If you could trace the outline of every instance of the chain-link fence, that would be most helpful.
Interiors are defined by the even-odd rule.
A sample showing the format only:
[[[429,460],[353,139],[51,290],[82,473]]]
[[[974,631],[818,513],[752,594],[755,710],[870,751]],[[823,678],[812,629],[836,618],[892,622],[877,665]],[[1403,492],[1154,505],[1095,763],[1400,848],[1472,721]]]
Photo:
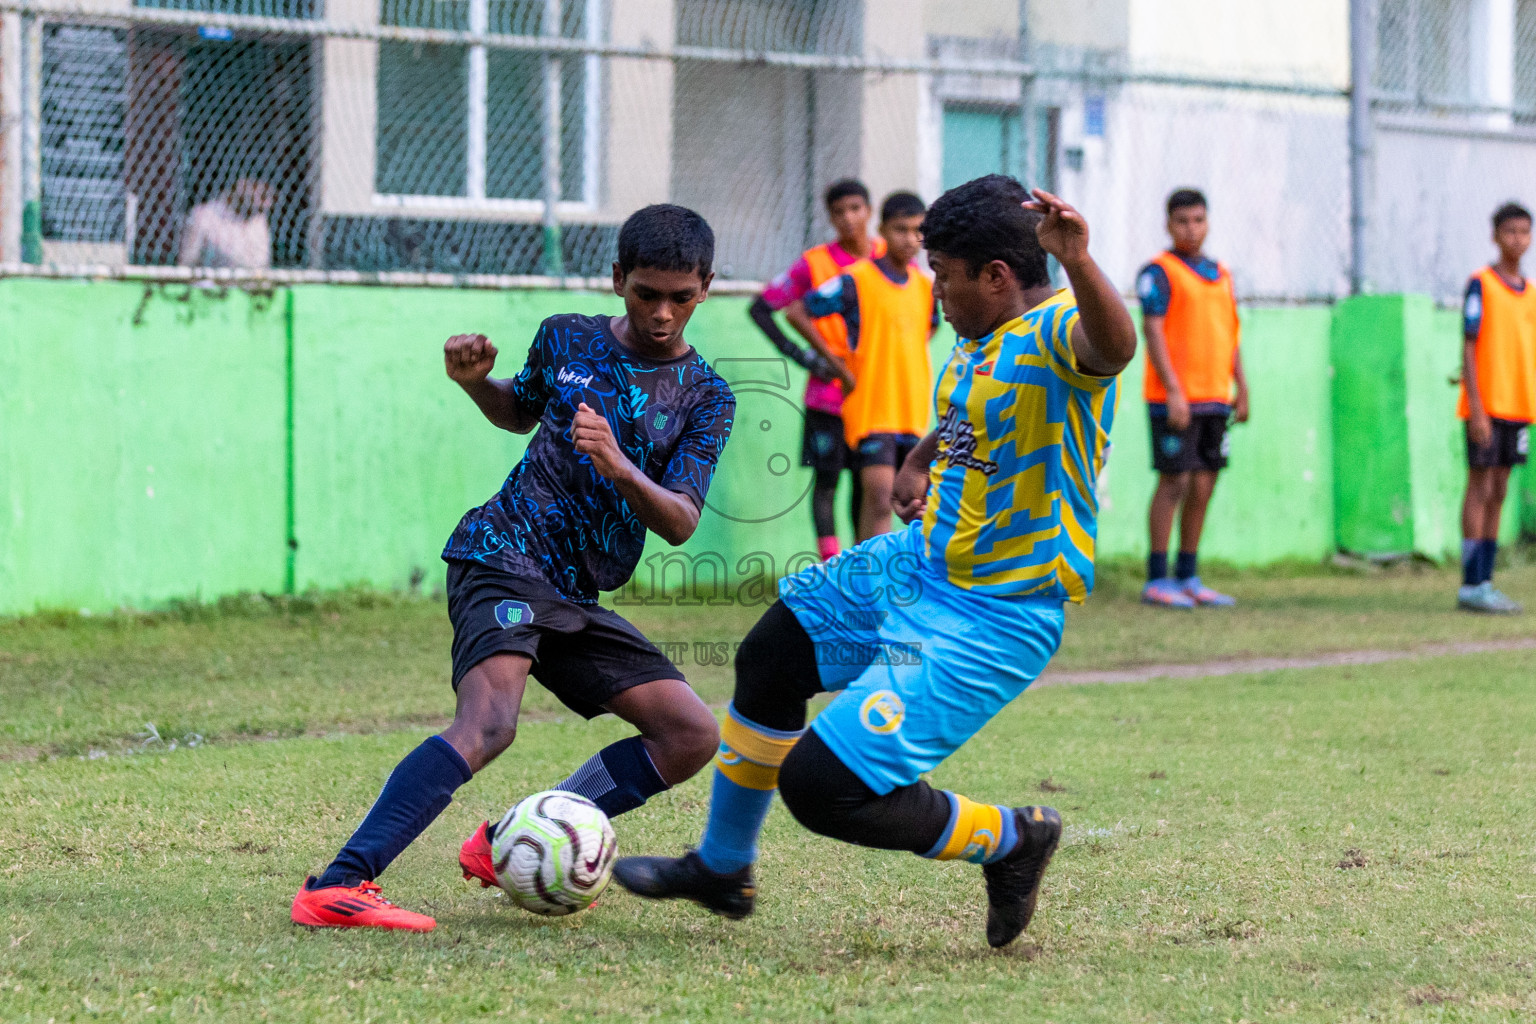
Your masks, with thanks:
[[[721,276],[746,283],[769,278],[829,231],[818,197],[833,178],[858,175],[877,193],[912,188],[927,198],[980,173],[1000,170],[1063,193],[1090,216],[1105,267],[1128,290],[1141,263],[1164,245],[1162,201],[1174,187],[1199,186],[1211,197],[1213,251],[1232,266],[1245,298],[1312,301],[1346,294],[1354,276],[1374,287],[1453,295],[1464,272],[1486,257],[1486,215],[1501,200],[1536,194],[1536,0],[1383,0],[1371,14],[1373,118],[1355,157],[1366,169],[1351,192],[1349,1],[1255,2],[1179,31],[1137,14],[1140,0],[1098,0],[1075,7],[1015,0],[279,0],[0,0],[0,88],[6,140],[0,184],[0,261],[12,272],[110,272],[166,276],[185,266],[285,276],[430,275],[445,282],[528,274],[588,278],[605,274],[623,217],[646,202],[673,201],[699,208],[717,229]],[[1352,211],[1364,236],[1352,246]]]

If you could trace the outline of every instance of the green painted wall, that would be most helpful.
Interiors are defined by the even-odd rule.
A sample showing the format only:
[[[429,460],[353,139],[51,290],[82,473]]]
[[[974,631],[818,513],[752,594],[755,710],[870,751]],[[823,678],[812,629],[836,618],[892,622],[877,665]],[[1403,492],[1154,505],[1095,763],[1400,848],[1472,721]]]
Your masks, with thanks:
[[[1459,311],[1436,309],[1426,296],[1396,295],[1354,298],[1338,305],[1333,325],[1335,456],[1338,547],[1365,554],[1415,553],[1436,559],[1457,557],[1460,545],[1460,510],[1466,480],[1464,432],[1455,412],[1462,350]],[[1501,541],[1517,540],[1521,529],[1523,473],[1512,479],[1512,500],[1501,523]]]
[[[182,288],[150,291],[139,285],[0,280],[0,554],[0,610],[13,613],[47,605],[98,610],[193,595],[207,597],[238,590],[279,591],[283,582],[284,522],[284,323],[282,303],[237,292],[221,295]]]
[[[1244,310],[1241,348],[1251,396],[1251,422],[1231,427],[1230,467],[1221,477],[1208,515],[1201,555],[1246,566],[1291,558],[1321,559],[1333,550],[1333,439],[1330,413],[1329,344],[1332,315],[1328,307],[1277,307]],[[1142,390],[1144,351],[1144,346],[1121,379],[1121,396],[1112,437],[1113,447],[1101,488],[1100,556],[1145,556],[1148,550],[1146,516],[1157,475],[1151,470],[1150,431]]]
[[[463,291],[445,295],[422,290],[310,286],[294,288],[295,584],[300,589],[362,583],[403,588],[415,572],[424,575],[428,587],[441,582],[440,550],[461,515],[493,495],[524,448],[525,439],[492,427],[443,371],[442,344],[450,334],[481,331],[499,345],[498,374],[510,375],[520,368],[530,339],[527,327],[562,306],[563,295],[537,292]]]
[[[299,589],[359,583],[398,588],[420,573],[429,588],[441,583],[440,547],[464,510],[492,495],[523,448],[523,439],[493,429],[442,372],[441,343],[451,332],[484,331],[502,348],[498,373],[516,372],[539,319],[560,311],[618,312],[616,297],[593,293],[455,291],[305,286],[263,297],[242,292],[0,279],[0,612],[152,605],[170,598],[283,589],[289,569],[288,518],[291,497],[293,582]],[[1364,550],[1453,551],[1463,474],[1459,427],[1453,421],[1456,317],[1417,299],[1359,299],[1339,306],[1245,310],[1244,355],[1253,389],[1254,422],[1233,429],[1232,463],[1211,509],[1205,555],[1242,564],[1324,556],[1338,543]],[[654,537],[638,576],[640,589],[674,587],[695,570],[706,598],[718,571],[733,581],[787,569],[810,556],[809,471],[799,466],[801,370],[785,365],[746,320],[745,300],[716,296],[699,309],[689,337],[738,392],[737,424],[700,527],[681,557]],[[1153,485],[1139,359],[1126,373],[1104,493],[1099,551],[1106,557],[1144,555],[1146,503]],[[951,343],[946,330],[932,344],[939,359]],[[291,353],[292,435],[287,434]]]
[[[1405,407],[1407,386],[1402,343],[1402,302],[1398,296],[1372,296],[1354,299],[1337,307],[1332,326],[1333,403],[1335,462],[1336,537],[1338,548],[1353,552],[1399,553],[1411,551],[1413,545],[1411,480]]]

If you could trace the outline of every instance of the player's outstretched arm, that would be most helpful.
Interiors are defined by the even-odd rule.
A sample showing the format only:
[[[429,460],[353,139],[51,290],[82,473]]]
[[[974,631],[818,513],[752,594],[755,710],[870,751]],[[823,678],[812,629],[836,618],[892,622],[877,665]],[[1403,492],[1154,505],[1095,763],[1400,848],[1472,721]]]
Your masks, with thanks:
[[[622,451],[605,417],[582,402],[572,422],[571,435],[576,451],[589,457],[595,470],[603,477],[613,482],[644,526],[674,546],[684,543],[691,537],[699,522],[700,510],[691,497],[665,488],[645,475]]]
[[[1134,324],[1116,289],[1089,254],[1089,229],[1085,218],[1064,200],[1036,188],[1032,193],[1034,199],[1023,204],[1025,208],[1045,214],[1036,231],[1042,247],[1059,261],[1071,284],[1081,318],[1071,340],[1079,367],[1083,372],[1098,376],[1113,376],[1125,368],[1135,354],[1136,338]]]
[[[488,377],[497,357],[497,349],[483,334],[466,334],[450,337],[444,347],[445,368],[448,376],[462,387],[492,424],[508,431],[521,434],[527,433],[537,425],[539,417],[531,414],[521,408],[513,392],[510,380],[499,380]]]

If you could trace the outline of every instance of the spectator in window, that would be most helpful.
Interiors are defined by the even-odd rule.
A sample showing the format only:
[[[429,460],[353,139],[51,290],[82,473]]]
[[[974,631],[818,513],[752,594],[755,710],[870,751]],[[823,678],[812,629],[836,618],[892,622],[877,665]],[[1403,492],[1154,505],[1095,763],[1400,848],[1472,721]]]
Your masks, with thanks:
[[[273,190],[265,182],[250,178],[241,178],[219,196],[193,207],[185,224],[178,264],[184,266],[253,269],[264,269],[271,266],[271,241],[268,217],[274,202]]]

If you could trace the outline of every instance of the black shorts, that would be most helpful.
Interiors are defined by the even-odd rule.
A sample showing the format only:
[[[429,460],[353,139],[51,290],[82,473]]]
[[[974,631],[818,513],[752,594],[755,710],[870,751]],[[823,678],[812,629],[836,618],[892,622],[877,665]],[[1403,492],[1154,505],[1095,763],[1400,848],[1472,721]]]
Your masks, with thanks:
[[[568,601],[544,578],[511,574],[472,561],[449,561],[447,572],[448,612],[454,631],[452,647],[452,680],[454,689],[473,667],[496,653],[518,653],[534,659],[530,673],[568,708],[588,719],[605,713],[603,705],[624,690],[657,679],[684,679],[677,667],[630,623],[610,609]]]
[[[842,417],[819,410],[807,409],[805,412],[801,464],[818,472],[841,473],[846,467],[851,469],[853,454],[846,444]]]
[[[1152,469],[1161,474],[1180,474],[1193,471],[1220,471],[1228,466],[1229,442],[1227,432],[1228,414],[1224,413],[1192,414],[1188,427],[1181,432],[1171,430],[1166,416],[1151,415]]]
[[[1529,445],[1529,424],[1510,420],[1492,419],[1490,444],[1482,447],[1475,446],[1469,434],[1467,438],[1467,456],[1469,467],[1474,469],[1503,468],[1524,465],[1527,461]]]
[[[916,435],[900,433],[876,433],[864,437],[858,444],[854,452],[854,468],[859,469],[877,466],[886,466],[899,469],[907,457],[922,439]]]

